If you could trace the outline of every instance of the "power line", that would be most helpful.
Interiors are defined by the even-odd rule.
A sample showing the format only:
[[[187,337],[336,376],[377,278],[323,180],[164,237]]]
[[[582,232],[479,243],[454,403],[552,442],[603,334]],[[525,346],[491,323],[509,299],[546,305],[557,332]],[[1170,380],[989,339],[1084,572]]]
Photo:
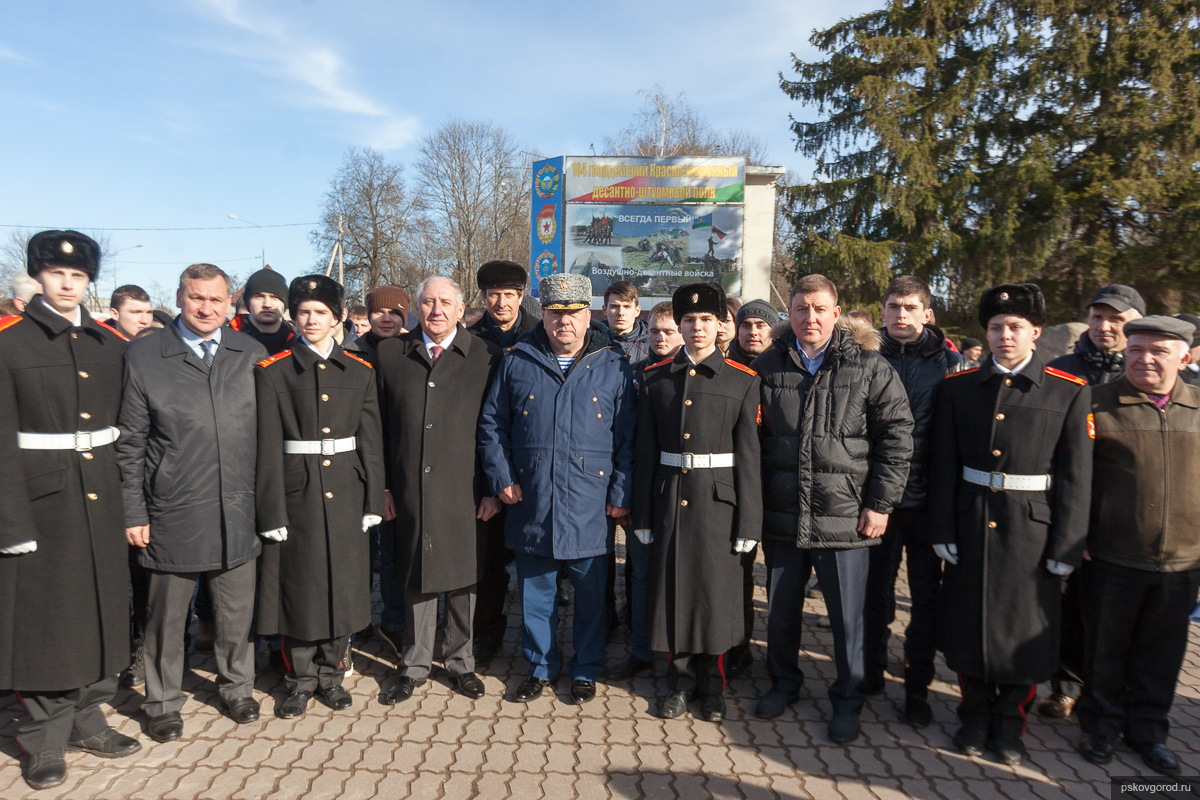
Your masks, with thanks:
[[[185,263],[186,259],[182,259],[174,261],[131,261],[123,259],[115,259],[107,262],[110,263],[118,263],[124,265],[176,265]],[[211,260],[216,263],[228,263],[260,260],[260,256],[251,256],[253,257],[214,259]]]
[[[241,226],[189,227],[139,228],[109,228],[85,226],[75,226],[83,230],[113,232],[171,232],[194,231],[231,230],[248,230]],[[308,227],[322,224],[321,222],[308,222],[304,223],[292,223],[265,225],[259,226],[265,228]],[[0,228],[10,228],[53,229],[58,226],[48,226],[25,224],[0,224]]]

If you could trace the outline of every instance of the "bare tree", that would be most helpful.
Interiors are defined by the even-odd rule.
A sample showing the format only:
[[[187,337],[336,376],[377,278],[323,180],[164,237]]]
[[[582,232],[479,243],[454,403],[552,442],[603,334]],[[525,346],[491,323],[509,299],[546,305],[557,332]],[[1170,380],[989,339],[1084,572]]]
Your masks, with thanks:
[[[749,163],[761,164],[766,162],[766,149],[761,139],[749,131],[733,129],[723,132],[715,131],[709,121],[691,106],[683,92],[671,97],[661,85],[656,84],[649,89],[639,90],[638,94],[644,98],[643,106],[634,113],[632,121],[614,138],[605,136],[604,147],[607,154],[646,157],[663,157],[721,155],[745,157]]]
[[[470,293],[478,266],[488,260],[499,258],[522,261],[527,248],[530,206],[528,164],[521,152],[522,148],[504,128],[495,123],[450,119],[422,140],[417,168],[422,178],[424,203],[437,234],[437,240],[448,267],[446,272]]]
[[[410,191],[404,178],[404,165],[389,160],[372,148],[349,148],[323,199],[322,226],[309,237],[320,254],[319,265],[324,270],[331,249],[338,236],[338,219],[343,219],[342,243],[347,296],[360,296],[378,285],[395,285],[411,290],[427,273],[425,263],[411,259],[411,252],[425,250],[424,245],[411,240],[421,235],[421,199],[418,193]]]

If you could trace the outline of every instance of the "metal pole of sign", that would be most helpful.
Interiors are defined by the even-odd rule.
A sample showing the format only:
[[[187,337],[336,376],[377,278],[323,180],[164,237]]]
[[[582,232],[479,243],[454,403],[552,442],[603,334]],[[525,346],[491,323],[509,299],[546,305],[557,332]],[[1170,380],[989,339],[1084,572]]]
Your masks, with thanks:
[[[338,283],[344,285],[343,240],[343,225],[344,217],[339,215],[338,220],[338,229],[337,238],[332,247],[330,258],[325,274],[327,278],[331,275],[334,261],[336,257],[338,265]]]

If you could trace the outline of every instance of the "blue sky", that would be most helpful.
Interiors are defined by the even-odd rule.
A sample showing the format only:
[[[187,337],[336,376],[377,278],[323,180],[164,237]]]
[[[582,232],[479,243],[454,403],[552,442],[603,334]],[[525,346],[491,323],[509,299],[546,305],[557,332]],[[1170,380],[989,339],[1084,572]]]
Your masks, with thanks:
[[[778,91],[777,74],[788,69],[790,51],[811,58],[810,31],[882,3],[852,0],[837,4],[790,0],[666,3],[650,0],[595,3],[341,0],[177,0],[169,3],[132,0],[11,0],[0,6],[0,102],[7,111],[0,133],[5,178],[0,196],[0,224],[85,228],[217,228],[192,231],[109,231],[114,250],[98,283],[103,295],[118,281],[172,287],[183,265],[208,260],[242,276],[257,268],[262,235],[268,261],[288,278],[311,271],[319,256],[308,243],[308,227],[257,228],[228,219],[230,212],[263,225],[315,222],[323,193],[348,146],[371,146],[411,164],[420,137],[449,117],[496,121],[541,155],[582,154],[625,126],[642,101],[637,92],[658,82],[671,94],[681,92],[716,127],[750,129],[766,142],[772,161],[808,178],[812,165],[794,152],[787,115],[813,115]]]

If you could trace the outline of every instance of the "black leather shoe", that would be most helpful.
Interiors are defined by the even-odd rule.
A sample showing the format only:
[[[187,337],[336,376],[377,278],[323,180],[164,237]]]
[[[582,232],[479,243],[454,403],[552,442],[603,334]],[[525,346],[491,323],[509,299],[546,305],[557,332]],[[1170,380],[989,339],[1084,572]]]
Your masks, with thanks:
[[[546,688],[550,685],[550,681],[533,677],[529,677],[520,684],[511,698],[513,702],[522,703],[528,703],[539,698],[543,695]]]
[[[727,678],[731,679],[740,678],[749,673],[753,664],[753,656],[748,646],[739,645],[727,651],[725,662]]]
[[[659,716],[666,719],[672,719],[680,717],[687,711],[689,700],[689,694],[686,692],[673,692],[661,701],[659,707]]]
[[[461,694],[471,699],[478,699],[484,697],[486,693],[486,689],[481,679],[473,672],[469,672],[455,677],[455,684]]]
[[[990,747],[997,762],[1011,766],[1019,765],[1025,758],[1027,753],[1022,741],[1019,737],[1008,735],[997,735],[991,740]]]
[[[147,734],[156,742],[164,743],[180,739],[183,732],[183,723],[181,715],[177,712],[169,712],[149,719]]]
[[[606,672],[606,677],[611,680],[626,680],[642,673],[654,674],[655,664],[653,659],[648,660],[639,658],[631,654]]]
[[[1071,716],[1076,702],[1074,698],[1058,693],[1054,693],[1036,707],[1036,711],[1039,716],[1055,719],[1065,719]]]
[[[701,715],[704,720],[711,722],[718,723],[723,720],[726,712],[726,705],[722,696],[718,695],[706,695],[701,698]]]
[[[881,675],[879,676],[868,676],[861,680],[858,688],[860,693],[865,696],[871,696],[880,695],[884,693],[886,686],[886,679]]]
[[[339,685],[327,687],[319,687],[315,695],[330,708],[336,711],[348,708],[353,704],[353,698],[349,692]]]
[[[412,697],[416,687],[422,683],[408,676],[401,676],[397,681],[388,688],[383,697],[383,703],[387,705],[394,705],[408,700]]]
[[[921,728],[930,724],[933,719],[932,709],[926,697],[910,693],[906,695],[904,716],[906,721],[914,728]]]
[[[144,648],[138,647],[133,653],[130,665],[120,674],[120,686],[127,688],[135,688],[145,685]]]
[[[970,725],[963,725],[954,735],[953,742],[958,751],[968,756],[977,757],[984,754],[987,744],[988,735],[986,728]]]
[[[595,698],[596,694],[596,684],[594,680],[577,679],[572,682],[570,694],[575,704],[580,705],[589,702]]]
[[[1181,772],[1181,765],[1174,753],[1163,743],[1142,744],[1129,742],[1130,746],[1138,752],[1147,766],[1157,773],[1168,776],[1178,776]]]
[[[781,715],[788,705],[794,704],[799,698],[799,693],[790,693],[779,690],[773,688],[760,698],[756,706],[755,715],[763,719],[772,719]]]
[[[23,769],[23,778],[32,789],[38,790],[50,788],[60,785],[65,781],[67,773],[63,749],[53,749],[28,756]]]
[[[307,711],[309,702],[312,696],[309,692],[301,691],[295,691],[288,695],[276,708],[276,714],[279,718],[286,719],[291,719],[303,716]]]
[[[860,731],[859,718],[857,714],[849,713],[838,713],[833,716],[827,727],[827,734],[832,742],[842,744],[850,742],[858,738]]]
[[[237,724],[245,724],[258,721],[260,716],[260,704],[249,696],[227,701],[226,706],[230,718]]]
[[[1097,734],[1086,734],[1077,747],[1077,751],[1087,760],[1093,764],[1104,765],[1112,761],[1114,753],[1113,742],[1107,737]]]
[[[68,751],[81,751],[104,758],[119,758],[131,755],[141,750],[141,745],[136,739],[123,735],[111,727],[107,727],[98,733],[88,737],[70,740],[67,747]]]

